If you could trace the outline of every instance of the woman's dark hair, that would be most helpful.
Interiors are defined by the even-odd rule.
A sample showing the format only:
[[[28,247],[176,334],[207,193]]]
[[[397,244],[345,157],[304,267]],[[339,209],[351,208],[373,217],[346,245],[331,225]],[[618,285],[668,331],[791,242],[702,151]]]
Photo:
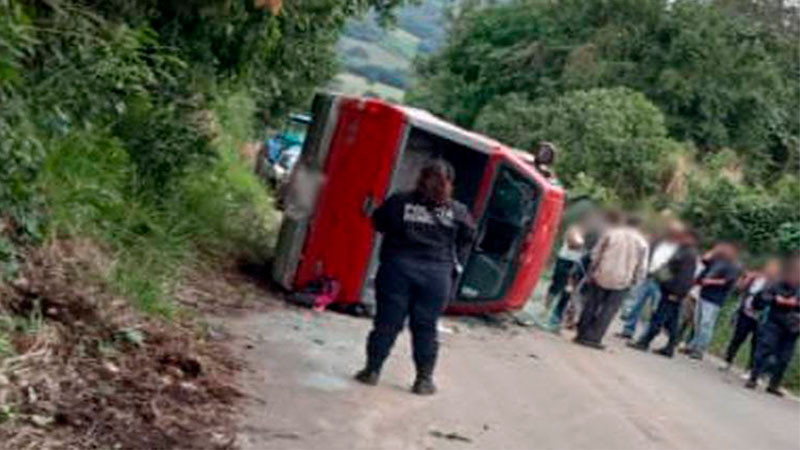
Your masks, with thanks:
[[[426,201],[436,204],[443,204],[451,201],[455,171],[453,166],[443,159],[435,159],[425,164],[421,170],[417,181],[416,190],[423,198]]]

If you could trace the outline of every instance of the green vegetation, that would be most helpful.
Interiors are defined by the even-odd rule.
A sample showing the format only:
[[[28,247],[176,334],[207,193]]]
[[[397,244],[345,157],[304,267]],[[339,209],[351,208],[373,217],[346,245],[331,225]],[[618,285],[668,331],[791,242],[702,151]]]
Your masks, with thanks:
[[[636,200],[656,193],[660,187],[660,172],[664,159],[681,149],[679,144],[668,138],[662,113],[644,95],[626,88],[615,88],[571,92],[555,100],[542,99],[533,103],[515,93],[498,97],[484,108],[476,121],[475,128],[513,145],[522,146],[536,141],[537,137],[544,136],[569,149],[558,161],[558,174],[573,181],[581,174],[594,180],[602,180],[602,184],[626,200]]]
[[[800,125],[796,110],[800,100],[799,42],[794,38],[800,27],[798,7],[772,8],[769,1],[730,0],[718,2],[645,0],[568,0],[556,3],[537,0],[519,0],[481,7],[481,2],[468,3],[455,18],[449,39],[443,49],[418,65],[419,82],[405,99],[469,128],[477,128],[521,148],[531,148],[537,140],[554,141],[561,149],[559,172],[567,186],[603,190],[603,197],[653,207],[673,207],[696,224],[707,239],[730,237],[744,241],[756,255],[777,251],[800,222],[797,194],[800,188]]]
[[[107,283],[147,312],[168,316],[175,310],[170,296],[183,266],[233,257],[259,263],[269,256],[270,239],[275,226],[271,197],[240,156],[241,145],[255,137],[259,118],[279,117],[309,100],[314,88],[334,76],[336,64],[334,46],[347,18],[374,6],[382,16],[400,1],[328,0],[311,5],[287,3],[281,12],[271,11],[264,2],[196,0],[178,3],[170,2],[101,0],[85,2],[52,2],[0,0],[0,161],[0,260],[6,281],[14,278],[27,248],[45,241],[67,238],[90,238],[112,256]],[[7,352],[10,344],[0,337],[0,351]]]

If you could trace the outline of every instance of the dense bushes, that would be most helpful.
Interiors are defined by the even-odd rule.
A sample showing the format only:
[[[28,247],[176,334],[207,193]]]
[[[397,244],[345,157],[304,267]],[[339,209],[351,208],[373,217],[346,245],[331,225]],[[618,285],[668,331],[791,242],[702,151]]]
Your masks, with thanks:
[[[798,8],[782,7],[767,20],[749,16],[751,1],[731,0],[728,4],[741,6],[732,13],[718,6],[719,2],[692,0],[570,0],[555,2],[517,0],[480,8],[463,8],[452,26],[453,31],[443,49],[419,66],[420,83],[407,95],[409,100],[471,128],[484,107],[502,96],[516,92],[532,99],[555,98],[569,91],[622,86],[639,91],[662,110],[671,137],[679,141],[692,141],[703,153],[729,147],[752,159],[750,166],[775,171],[785,170],[786,163],[796,171],[799,128],[796,111],[800,96],[797,62],[798,43],[796,31],[787,25],[798,23]]]
[[[676,209],[700,229],[706,239],[729,238],[741,241],[755,254],[794,249],[800,197],[797,189],[800,166],[800,122],[797,118],[800,90],[797,32],[800,28],[800,7],[759,8],[752,1],[574,0],[552,2],[518,0],[487,5],[477,2],[459,10],[451,26],[452,30],[444,49],[419,63],[417,83],[405,97],[411,102],[527,150],[536,140],[551,140],[563,148],[558,160],[558,175],[573,192],[590,193],[605,200]]]
[[[92,132],[76,133],[54,142],[37,179],[37,186],[44,195],[52,233],[56,235],[79,235],[91,237],[102,243],[115,256],[116,264],[109,273],[112,284],[146,311],[168,314],[172,311],[169,295],[180,268],[188,260],[202,260],[199,255],[234,255],[258,262],[268,256],[275,224],[271,198],[238,154],[238,148],[251,131],[249,125],[236,124],[240,114],[253,114],[255,105],[242,94],[237,94],[214,106],[214,115],[220,118],[222,133],[208,144],[217,157],[212,163],[189,164],[183,175],[173,177],[170,181],[173,185],[154,201],[151,192],[131,189],[131,182],[139,177],[139,166],[124,148],[123,141],[111,135]]]
[[[798,235],[800,228],[800,208],[798,204],[799,198],[800,178],[787,176],[778,186],[769,189],[762,186],[748,186],[717,172],[706,179],[694,179],[690,181],[689,194],[684,202],[680,205],[682,214],[705,234],[706,239],[728,239],[747,244],[749,251],[755,255],[786,253],[800,250]]]
[[[661,170],[666,156],[681,149],[679,145],[668,138],[663,116],[659,110],[641,94],[624,88],[571,92],[553,100],[547,99],[531,102],[516,94],[499,97],[483,109],[476,122],[476,128],[515,146],[526,149],[533,148],[537,141],[546,140],[555,142],[561,151],[557,159],[558,173],[573,183],[582,173],[604,185],[625,200],[636,200],[656,193],[660,187]]]
[[[330,0],[308,3],[286,2],[282,12],[268,8],[270,2],[201,0],[181,2],[104,0],[46,2],[37,0],[0,0],[0,239],[0,267],[12,278],[22,244],[64,236],[89,236],[112,254],[115,263],[108,273],[113,286],[150,312],[170,313],[169,293],[183,264],[206,259],[197,255],[229,256],[261,260],[267,256],[273,225],[271,198],[239,156],[240,145],[253,137],[257,119],[284,114],[288,109],[305,104],[315,87],[335,72],[333,46],[347,17],[373,6],[383,15],[398,1]]]

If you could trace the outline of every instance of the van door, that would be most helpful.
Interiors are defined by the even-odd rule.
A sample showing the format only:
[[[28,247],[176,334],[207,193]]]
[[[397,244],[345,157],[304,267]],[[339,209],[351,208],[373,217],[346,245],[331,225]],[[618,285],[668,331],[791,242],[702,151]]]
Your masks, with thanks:
[[[460,281],[456,302],[453,306],[482,304],[501,301],[516,275],[518,256],[535,217],[539,198],[539,187],[531,178],[508,163],[504,162],[497,167],[493,181],[490,194],[479,222],[476,240]]]

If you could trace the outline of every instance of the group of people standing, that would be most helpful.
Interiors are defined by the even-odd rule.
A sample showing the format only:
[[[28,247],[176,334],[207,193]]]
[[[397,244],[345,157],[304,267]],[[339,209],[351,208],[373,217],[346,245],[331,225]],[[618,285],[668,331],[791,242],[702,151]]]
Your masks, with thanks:
[[[735,290],[741,293],[735,317],[735,329],[725,355],[727,370],[746,339],[751,338],[750,374],[746,387],[755,388],[761,375],[768,371],[771,375],[767,391],[782,396],[779,387],[800,336],[800,257],[796,255],[782,259],[771,259],[756,270],[745,271],[740,260],[740,248],[733,242],[719,242],[701,255],[699,236],[682,222],[665,214],[662,228],[647,233],[636,216],[627,216],[617,211],[609,211],[602,217],[596,215],[568,228],[556,262],[552,283],[546,297],[550,326],[557,330],[563,324],[578,329],[574,341],[579,344],[595,348],[603,348],[602,340],[616,315],[627,301],[622,317],[624,324],[617,336],[629,340],[628,346],[646,352],[660,332],[667,331],[667,344],[653,352],[670,358],[679,350],[694,359],[702,359],[711,342],[721,308]],[[648,306],[652,313],[645,329],[637,336],[637,326]]]

